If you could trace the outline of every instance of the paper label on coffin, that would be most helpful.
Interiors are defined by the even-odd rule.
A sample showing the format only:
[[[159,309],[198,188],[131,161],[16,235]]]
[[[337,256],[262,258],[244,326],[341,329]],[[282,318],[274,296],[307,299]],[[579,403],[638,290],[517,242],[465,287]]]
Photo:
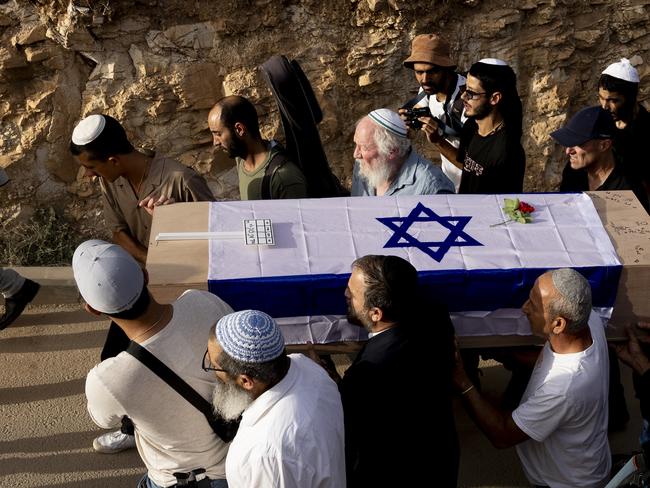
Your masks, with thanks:
[[[346,312],[344,293],[352,261],[365,254],[391,254],[405,258],[418,269],[420,282],[427,295],[449,305],[457,326],[468,316],[459,334],[485,335],[472,320],[472,313],[484,313],[493,318],[486,334],[528,334],[526,319],[500,317],[502,309],[518,309],[526,299],[535,279],[548,268],[576,267],[589,279],[593,289],[595,307],[613,306],[621,265],[589,197],[582,194],[530,194],[523,198],[536,208],[533,224],[511,224],[494,227],[489,226],[507,219],[502,210],[503,195],[436,195],[432,196],[336,198],[323,200],[296,200],[217,202],[211,204],[210,231],[215,232],[231,229],[244,219],[272,218],[276,245],[272,247],[247,247],[233,241],[210,241],[209,288],[237,309],[258,308],[276,317],[309,317],[311,322],[320,323],[320,316],[340,316]],[[338,341],[341,337],[329,337],[318,342]]]

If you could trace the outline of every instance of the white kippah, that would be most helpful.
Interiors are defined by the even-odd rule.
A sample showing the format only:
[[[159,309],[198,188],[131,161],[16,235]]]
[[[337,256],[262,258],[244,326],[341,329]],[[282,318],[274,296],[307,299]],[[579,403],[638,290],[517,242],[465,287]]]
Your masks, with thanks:
[[[477,62],[490,65],[501,66],[508,66],[508,63],[500,59],[496,58],[484,58],[480,60]]]
[[[407,126],[397,113],[391,110],[384,108],[380,109],[374,110],[368,114],[368,117],[378,125],[392,133],[400,137],[407,138]]]
[[[638,73],[636,69],[631,65],[630,61],[626,58],[621,58],[620,62],[617,62],[609,65],[602,73],[622,80],[634,83],[639,83],[640,81]]]
[[[102,132],[106,124],[106,120],[103,115],[95,114],[87,117],[80,121],[75,128],[72,135],[72,142],[76,145],[83,146],[95,140]]]

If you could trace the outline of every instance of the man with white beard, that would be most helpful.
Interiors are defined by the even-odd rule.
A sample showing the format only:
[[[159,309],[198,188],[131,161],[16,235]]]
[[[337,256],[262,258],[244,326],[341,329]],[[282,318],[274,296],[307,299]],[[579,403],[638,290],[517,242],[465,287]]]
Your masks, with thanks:
[[[355,146],[354,155],[355,161],[352,182],[351,196],[416,195],[424,195],[442,193],[454,193],[454,185],[439,167],[435,166],[416,152],[407,136],[407,127],[397,113],[384,107],[371,112],[357,123],[354,138]]]
[[[238,433],[230,445],[226,463],[228,488],[266,487],[285,488],[336,488],[345,487],[343,410],[337,387],[324,370],[310,359],[300,354],[286,355],[282,333],[274,320],[262,311],[246,310],[223,316],[211,331],[203,369],[214,371],[218,379],[214,392],[213,405],[216,413],[229,421],[242,416]]]

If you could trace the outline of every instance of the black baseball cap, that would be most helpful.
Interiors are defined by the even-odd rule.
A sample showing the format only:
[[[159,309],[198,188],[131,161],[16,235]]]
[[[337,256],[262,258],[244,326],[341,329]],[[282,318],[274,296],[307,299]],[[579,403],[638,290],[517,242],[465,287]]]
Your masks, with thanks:
[[[551,133],[551,136],[560,144],[565,147],[569,147],[578,146],[592,139],[608,139],[612,138],[615,132],[616,128],[614,121],[610,113],[599,106],[583,108],[570,119],[567,125]]]

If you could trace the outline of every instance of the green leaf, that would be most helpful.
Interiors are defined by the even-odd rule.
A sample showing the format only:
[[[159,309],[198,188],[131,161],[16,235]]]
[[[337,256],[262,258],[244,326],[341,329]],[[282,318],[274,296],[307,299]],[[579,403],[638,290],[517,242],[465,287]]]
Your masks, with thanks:
[[[514,198],[516,199],[505,198],[504,201],[504,208],[505,212],[513,211],[517,209],[518,208],[520,203],[518,198]]]

